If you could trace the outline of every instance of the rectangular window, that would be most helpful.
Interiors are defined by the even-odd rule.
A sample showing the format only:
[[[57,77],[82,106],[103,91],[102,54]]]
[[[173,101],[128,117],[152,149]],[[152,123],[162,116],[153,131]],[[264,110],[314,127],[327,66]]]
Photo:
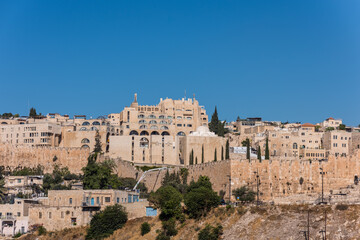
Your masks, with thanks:
[[[117,199],[117,203],[121,202],[120,201],[119,196]]]
[[[69,198],[69,204],[72,205],[72,198]]]
[[[43,218],[42,217],[42,213],[40,211],[39,213],[39,219]]]
[[[110,202],[110,197],[105,197],[105,202]]]
[[[52,217],[52,213],[50,211],[49,213],[49,219],[53,218]]]
[[[99,204],[100,204],[100,198],[98,196],[96,199],[96,203]]]
[[[19,212],[17,212],[17,216],[20,217],[21,215],[21,213]]]

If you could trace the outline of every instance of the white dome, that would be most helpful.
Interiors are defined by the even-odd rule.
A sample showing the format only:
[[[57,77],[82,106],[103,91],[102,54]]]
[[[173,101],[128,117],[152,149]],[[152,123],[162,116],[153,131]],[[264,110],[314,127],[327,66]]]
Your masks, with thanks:
[[[201,133],[206,133],[210,132],[209,128],[206,126],[199,126],[196,130],[196,132]]]
[[[207,136],[214,137],[216,136],[215,133],[211,132],[210,131],[208,127],[206,126],[200,126],[196,129],[197,130],[189,135],[192,136]]]

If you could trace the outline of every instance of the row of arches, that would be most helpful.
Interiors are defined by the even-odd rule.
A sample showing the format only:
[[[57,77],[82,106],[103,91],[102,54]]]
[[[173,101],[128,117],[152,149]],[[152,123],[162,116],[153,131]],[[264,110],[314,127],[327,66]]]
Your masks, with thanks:
[[[145,120],[139,120],[139,122],[137,123],[142,124],[147,124],[147,121]],[[168,124],[168,122],[164,120],[161,120],[159,123],[159,124],[163,124],[164,125]],[[158,122],[155,120],[151,120],[150,119],[149,124],[157,124]]]
[[[98,131],[98,128],[94,127],[90,127],[89,129],[85,127],[82,127],[78,130],[81,131]]]
[[[160,130],[167,130],[170,129],[166,126],[162,126],[161,125]],[[148,129],[154,129],[154,130],[158,129],[158,126],[154,125],[153,125]],[[142,125],[141,124],[140,129],[147,129],[147,126],[146,125]]]
[[[165,136],[170,135],[169,132],[165,131],[160,134],[159,133],[158,131],[152,131],[149,135],[149,132],[147,131],[141,131],[140,134],[135,130],[132,130],[129,135],[138,135],[143,136],[156,135],[160,135]],[[177,133],[177,136],[186,136],[186,135],[183,131]]]
[[[102,121],[101,125],[99,121],[94,121],[91,125],[90,122],[86,121],[82,123],[82,126],[87,126],[92,125],[96,126],[103,125],[109,125],[109,123],[103,122]]]

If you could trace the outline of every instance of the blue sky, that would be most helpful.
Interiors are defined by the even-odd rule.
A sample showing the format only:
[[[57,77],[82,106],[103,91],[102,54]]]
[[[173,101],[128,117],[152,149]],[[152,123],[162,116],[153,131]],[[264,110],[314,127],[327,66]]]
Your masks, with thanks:
[[[288,1],[91,1],[0,1],[0,112],[28,114],[28,103],[42,113],[57,112],[63,114],[84,114],[94,117],[120,111],[133,100],[133,94],[137,91],[140,104],[157,104],[160,98],[183,98],[185,89],[190,98],[194,94],[211,115],[216,104],[221,119],[235,120],[238,115],[243,118],[260,116],[267,120],[296,121],[317,123],[328,117],[342,118],[347,125],[360,125],[360,0],[334,1],[330,0]]]

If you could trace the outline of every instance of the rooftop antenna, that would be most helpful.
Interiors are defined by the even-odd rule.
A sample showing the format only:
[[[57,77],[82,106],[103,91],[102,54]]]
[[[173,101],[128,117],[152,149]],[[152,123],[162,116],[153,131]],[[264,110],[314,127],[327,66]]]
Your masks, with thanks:
[[[28,102],[27,111],[28,115],[30,111],[29,99],[28,97]]]
[[[185,95],[184,96],[186,100],[186,88],[185,90]]]

